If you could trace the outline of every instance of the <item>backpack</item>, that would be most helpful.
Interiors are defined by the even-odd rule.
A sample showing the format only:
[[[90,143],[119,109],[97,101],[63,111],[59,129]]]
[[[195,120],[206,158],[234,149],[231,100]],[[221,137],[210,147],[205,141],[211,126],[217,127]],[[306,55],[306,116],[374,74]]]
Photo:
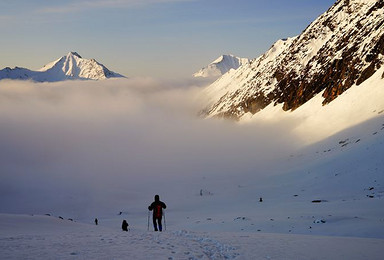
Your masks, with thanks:
[[[156,218],[161,218],[162,216],[162,206],[163,205],[159,204],[157,205],[156,205],[154,210],[154,214]]]

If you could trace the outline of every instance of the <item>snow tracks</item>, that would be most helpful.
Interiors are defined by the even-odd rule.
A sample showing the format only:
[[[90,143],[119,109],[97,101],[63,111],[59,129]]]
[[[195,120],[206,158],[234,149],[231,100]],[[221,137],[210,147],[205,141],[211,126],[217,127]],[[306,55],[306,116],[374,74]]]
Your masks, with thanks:
[[[188,260],[209,259],[235,259],[239,254],[235,248],[210,238],[204,233],[194,233],[183,231],[150,232],[138,230],[126,232],[101,226],[83,224],[46,216],[13,216],[0,214],[0,246],[0,259],[133,259],[137,260],[144,259],[163,259],[174,260],[184,259]]]

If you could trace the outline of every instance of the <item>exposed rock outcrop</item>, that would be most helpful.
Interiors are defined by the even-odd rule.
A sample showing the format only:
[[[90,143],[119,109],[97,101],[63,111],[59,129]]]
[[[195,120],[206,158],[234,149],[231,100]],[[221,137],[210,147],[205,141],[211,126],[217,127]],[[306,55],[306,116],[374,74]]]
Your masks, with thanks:
[[[352,86],[361,84],[375,73],[384,63],[384,0],[339,0],[331,8],[312,23],[297,37],[275,43],[268,52],[237,69],[234,73],[225,75],[206,89],[206,93],[210,94],[210,102],[205,111],[206,115],[238,119],[246,113],[256,113],[270,104],[283,104],[283,110],[294,110],[318,94],[323,93],[323,104],[326,105]]]

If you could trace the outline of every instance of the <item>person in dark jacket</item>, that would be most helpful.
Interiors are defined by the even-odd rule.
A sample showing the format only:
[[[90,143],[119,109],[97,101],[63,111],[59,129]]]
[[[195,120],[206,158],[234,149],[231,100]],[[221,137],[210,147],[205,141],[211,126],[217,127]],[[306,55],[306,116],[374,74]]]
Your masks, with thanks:
[[[128,226],[129,226],[126,220],[123,220],[122,225],[122,230],[124,231],[128,231]]]
[[[159,195],[155,195],[155,200],[148,208],[148,210],[153,211],[153,220],[154,230],[157,231],[162,231],[162,223],[163,209],[166,209],[166,204],[159,199]]]

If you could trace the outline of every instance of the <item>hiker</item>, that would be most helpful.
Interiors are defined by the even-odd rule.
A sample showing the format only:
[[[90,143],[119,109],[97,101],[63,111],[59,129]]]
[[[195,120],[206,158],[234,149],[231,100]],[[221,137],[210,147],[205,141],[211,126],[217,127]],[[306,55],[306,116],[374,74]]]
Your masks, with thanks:
[[[129,226],[126,220],[123,220],[122,225],[122,230],[124,231],[128,231],[128,226]]]
[[[96,226],[97,224],[98,226],[98,219],[96,217],[94,221]]]
[[[154,199],[156,200],[148,207],[148,210],[152,211],[153,209],[153,220],[154,230],[157,231],[162,231],[162,225],[161,220],[162,222],[163,210],[161,209],[166,209],[166,206],[164,202],[160,201],[159,196],[160,195],[155,195]]]

